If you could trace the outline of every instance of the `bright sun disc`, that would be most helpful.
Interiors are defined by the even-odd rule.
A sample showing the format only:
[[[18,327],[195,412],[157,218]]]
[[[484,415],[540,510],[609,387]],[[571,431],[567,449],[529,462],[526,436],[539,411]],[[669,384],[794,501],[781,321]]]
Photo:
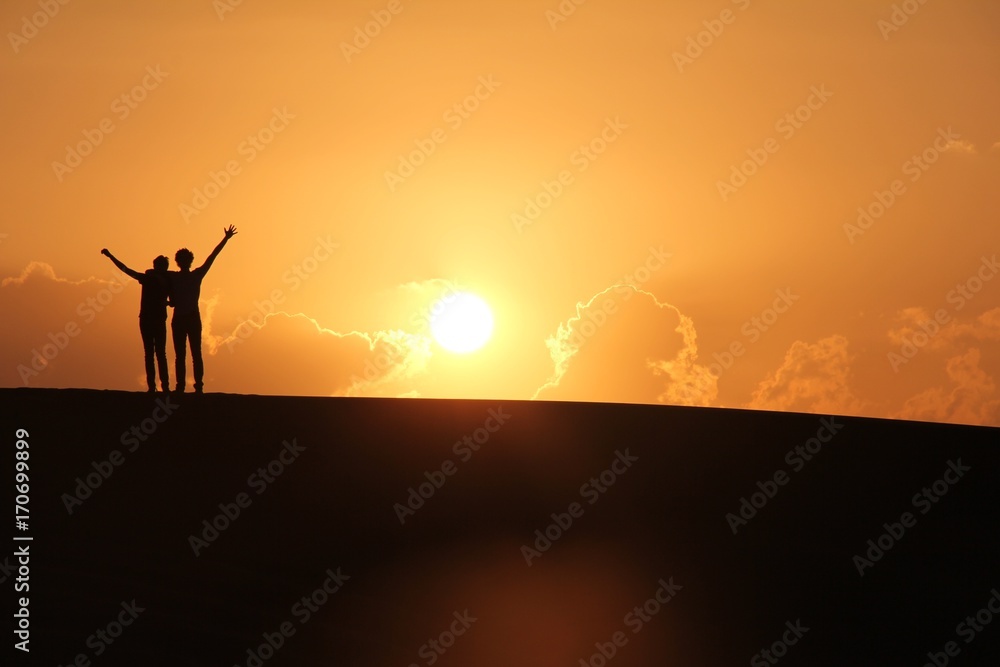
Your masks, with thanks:
[[[476,295],[464,292],[443,296],[432,306],[431,331],[436,342],[450,352],[462,354],[472,352],[481,348],[490,338],[493,327],[493,317],[488,305]]]

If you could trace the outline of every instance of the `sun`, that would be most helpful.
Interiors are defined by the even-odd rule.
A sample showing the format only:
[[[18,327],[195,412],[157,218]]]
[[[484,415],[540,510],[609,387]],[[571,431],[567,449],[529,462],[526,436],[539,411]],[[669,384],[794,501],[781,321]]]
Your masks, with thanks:
[[[473,352],[483,347],[489,341],[493,328],[493,318],[490,308],[482,298],[467,292],[453,292],[442,297],[433,305],[430,325],[433,338],[443,348],[453,353],[462,354]]]

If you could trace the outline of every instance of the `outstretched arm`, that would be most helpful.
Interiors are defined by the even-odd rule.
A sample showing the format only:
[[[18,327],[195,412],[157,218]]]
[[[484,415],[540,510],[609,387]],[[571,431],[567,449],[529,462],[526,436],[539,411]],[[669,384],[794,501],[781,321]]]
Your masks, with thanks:
[[[215,248],[205,261],[203,265],[196,270],[204,275],[211,267],[215,259],[225,246],[228,240],[237,233],[235,227],[231,225],[230,227],[224,230],[224,238]]]
[[[134,279],[139,280],[144,275],[133,270],[128,267],[115,257],[106,249],[102,249],[101,253],[106,256],[122,271]]]

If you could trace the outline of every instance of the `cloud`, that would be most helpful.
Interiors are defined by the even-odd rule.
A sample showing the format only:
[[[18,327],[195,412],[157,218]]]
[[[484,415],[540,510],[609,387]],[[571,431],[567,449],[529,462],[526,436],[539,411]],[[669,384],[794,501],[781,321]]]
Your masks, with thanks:
[[[77,281],[72,281],[57,277],[54,268],[50,265],[44,262],[36,261],[31,261],[25,268],[19,276],[5,278],[0,284],[0,288],[9,287],[22,287],[30,283],[56,282],[71,285],[78,285],[85,284],[90,280],[97,280],[93,278],[87,280]]]
[[[318,321],[302,313],[262,313],[220,324],[221,297],[217,294],[201,300],[206,386],[212,391],[298,395],[359,395],[392,396],[424,394],[413,382],[429,375],[430,337],[404,330],[426,331],[431,305],[441,291],[442,280],[402,285],[396,292],[407,308],[395,304],[402,327],[340,333],[324,327]],[[17,276],[0,281],[0,337],[5,341],[0,351],[0,386],[87,387],[141,390],[145,388],[141,343],[137,323],[139,292],[136,282],[115,271],[114,281],[92,278],[76,281],[60,278],[50,265],[33,261]],[[172,341],[168,342],[171,373],[173,377]]]
[[[992,152],[1000,152],[1000,141],[994,143],[991,149]]]
[[[895,317],[892,325],[886,335],[892,345],[897,348],[908,342],[926,339],[926,343],[920,346],[922,350],[936,351],[953,347],[957,342],[969,339],[980,341],[1000,341],[1000,307],[986,311],[971,321],[960,321],[954,318],[942,325],[933,322],[933,316],[924,308],[913,307],[900,310]],[[928,331],[934,332],[927,336]]]
[[[266,316],[261,324],[247,321],[237,326],[233,333],[219,338],[214,347],[214,360],[211,365],[218,377],[216,385],[220,391],[298,395],[397,396],[414,393],[413,381],[426,373],[431,351],[429,338],[412,335],[400,330],[369,332],[339,332],[323,327],[314,319],[302,313],[293,314],[278,312]]]
[[[135,372],[120,374],[114,364],[118,355],[137,349],[138,361],[131,368],[141,368],[142,351],[136,318],[139,306],[137,283],[114,269],[109,272],[110,280],[92,277],[80,280],[71,280],[59,277],[53,267],[43,262],[30,262],[19,275],[0,280],[0,341],[0,386],[58,387],[63,386],[134,386]],[[79,377],[87,377],[88,383],[78,382]],[[109,385],[112,377],[117,377],[115,384]]]
[[[978,152],[976,147],[971,141],[960,139],[954,139],[949,141],[943,150],[943,152],[948,152],[960,154],[972,155]]]
[[[795,341],[787,352],[781,365],[758,385],[746,407],[753,409],[851,415],[861,414],[867,405],[856,396],[850,385],[852,374],[851,367],[854,357],[848,352],[849,342],[845,336],[833,335],[810,344],[802,341]]]
[[[655,296],[634,286],[619,284],[597,293],[586,302],[577,303],[574,314],[545,340],[553,365],[553,372],[546,382],[536,390],[533,398],[556,400],[591,400],[645,403],[662,402],[689,405],[710,405],[717,396],[716,378],[710,374],[708,368],[697,363],[697,338],[693,322],[672,305],[660,302]]]
[[[928,389],[908,399],[901,410],[894,414],[895,418],[918,420],[1000,426],[1000,399],[993,378],[980,368],[981,355],[979,348],[969,348],[965,353],[949,358],[945,366],[950,386]]]

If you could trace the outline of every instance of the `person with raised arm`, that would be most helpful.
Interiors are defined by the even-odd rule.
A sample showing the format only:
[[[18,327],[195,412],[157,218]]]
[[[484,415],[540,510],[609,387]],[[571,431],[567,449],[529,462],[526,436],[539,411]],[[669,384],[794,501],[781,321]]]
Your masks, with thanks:
[[[166,325],[169,282],[168,277],[169,259],[161,254],[153,260],[153,267],[142,273],[131,269],[115,257],[105,248],[100,252],[107,257],[122,271],[140,283],[142,287],[140,300],[139,327],[143,345],[146,377],[148,390],[151,394],[156,391],[156,368],[154,361],[159,367],[161,388],[163,392],[169,392],[169,374],[166,355]]]
[[[224,230],[224,237],[200,267],[191,270],[194,254],[188,248],[182,248],[177,251],[174,259],[180,271],[169,273],[170,304],[174,309],[171,325],[175,356],[176,393],[184,393],[186,385],[186,347],[190,343],[193,370],[194,388],[195,393],[202,393],[204,372],[201,345],[202,326],[199,308],[199,299],[202,280],[226,244],[237,232],[233,225]]]

